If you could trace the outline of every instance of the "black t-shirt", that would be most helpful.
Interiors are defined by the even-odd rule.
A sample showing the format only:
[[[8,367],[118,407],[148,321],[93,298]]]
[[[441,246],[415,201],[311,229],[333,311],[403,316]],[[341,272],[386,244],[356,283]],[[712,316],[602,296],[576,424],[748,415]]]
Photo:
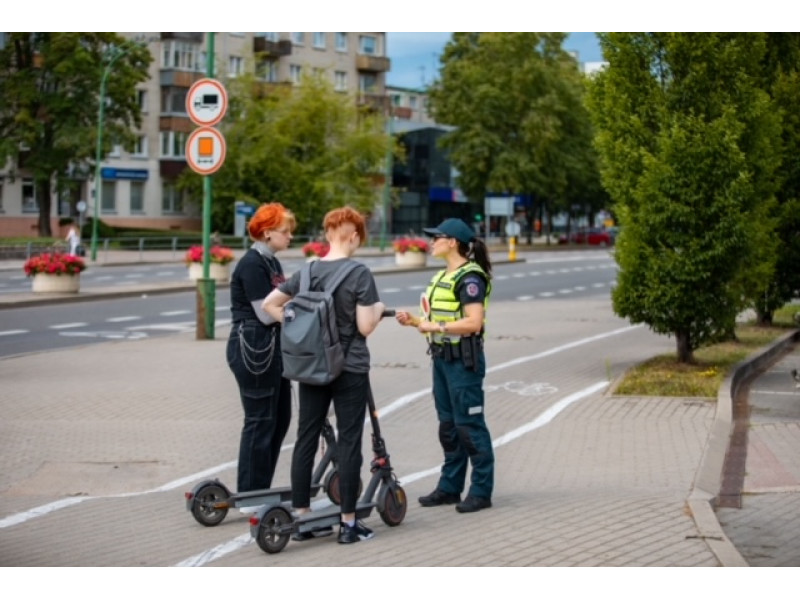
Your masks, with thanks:
[[[286,280],[280,263],[277,258],[267,253],[262,254],[254,248],[250,248],[238,262],[231,277],[230,286],[232,321],[235,322],[243,320],[258,320],[252,305],[253,301],[262,301],[276,287]]]
[[[374,277],[367,267],[361,263],[357,265],[340,284],[333,294],[336,314],[336,319],[341,341],[346,349],[346,360],[344,370],[349,372],[364,373],[369,371],[370,356],[365,337],[358,332],[356,321],[356,306],[370,306],[380,301]],[[315,290],[324,290],[326,282],[330,281],[343,262],[352,259],[339,259],[329,261],[319,260],[311,264],[310,289]],[[283,293],[293,296],[299,292],[300,280],[300,271],[298,270],[284,283],[278,286]]]

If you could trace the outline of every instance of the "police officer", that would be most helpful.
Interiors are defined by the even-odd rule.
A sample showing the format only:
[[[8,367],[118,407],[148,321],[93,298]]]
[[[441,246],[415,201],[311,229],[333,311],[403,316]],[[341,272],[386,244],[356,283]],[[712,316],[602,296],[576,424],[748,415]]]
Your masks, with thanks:
[[[433,392],[439,425],[439,440],[444,452],[444,461],[437,486],[430,494],[419,498],[420,505],[428,507],[455,503],[457,512],[468,513],[491,507],[494,477],[494,457],[491,437],[485,421],[483,383],[485,368],[483,341],[485,314],[491,289],[491,266],[486,246],[463,220],[453,218],[444,220],[437,228],[424,229],[425,233],[433,238],[431,255],[445,261],[446,267],[435,275],[428,287],[422,302],[422,316],[416,317],[405,311],[397,311],[396,318],[401,325],[415,327],[428,338],[433,368]],[[468,495],[462,500],[468,464],[472,466]]]

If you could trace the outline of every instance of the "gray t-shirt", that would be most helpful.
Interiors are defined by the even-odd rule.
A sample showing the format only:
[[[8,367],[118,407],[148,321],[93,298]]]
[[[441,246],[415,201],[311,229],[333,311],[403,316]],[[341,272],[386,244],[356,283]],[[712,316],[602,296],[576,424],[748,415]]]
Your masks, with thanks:
[[[371,306],[380,300],[373,275],[365,265],[354,260],[358,265],[351,271],[334,292],[334,300],[337,325],[342,343],[346,351],[345,371],[357,373],[367,373],[370,367],[370,356],[365,337],[358,332],[356,321],[356,305]],[[338,259],[330,261],[316,261],[311,264],[310,289],[315,290],[324,290],[326,282],[330,281],[333,275],[344,262],[352,259]],[[298,270],[285,282],[279,285],[280,291],[292,297],[299,292],[300,280],[300,271]]]

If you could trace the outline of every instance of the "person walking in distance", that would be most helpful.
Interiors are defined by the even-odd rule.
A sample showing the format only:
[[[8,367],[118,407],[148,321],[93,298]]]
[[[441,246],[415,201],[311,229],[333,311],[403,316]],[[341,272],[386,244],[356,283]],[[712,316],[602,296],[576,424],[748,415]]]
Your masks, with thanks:
[[[285,281],[283,269],[275,254],[289,247],[296,222],[293,213],[278,202],[262,205],[248,222],[248,231],[253,243],[236,265],[230,283],[232,326],[226,349],[226,359],[238,385],[244,416],[240,442],[237,477],[237,490],[241,492],[270,488],[283,440],[288,430],[291,417],[291,382],[283,377],[280,347],[280,324],[262,310],[261,305],[270,292]],[[240,508],[243,513],[254,512],[255,508]]]
[[[486,246],[467,224],[459,219],[452,218],[444,221],[437,227],[424,229],[425,233],[433,238],[431,255],[445,261],[445,267],[433,277],[424,295],[422,316],[413,316],[407,311],[397,311],[396,318],[401,325],[415,327],[427,336],[432,359],[434,403],[439,423],[439,440],[444,453],[444,460],[436,488],[429,494],[418,499],[424,508],[453,503],[459,513],[470,513],[491,507],[494,482],[494,456],[491,437],[485,420],[483,383],[486,368],[483,346],[484,323],[491,287],[491,266]],[[462,501],[461,494],[465,486],[468,465],[472,465],[468,495]]]
[[[385,305],[380,301],[374,277],[365,265],[358,263],[333,291],[336,324],[345,355],[343,371],[327,385],[320,385],[299,382],[299,406],[297,438],[292,458],[291,479],[293,512],[299,516],[310,511],[310,493],[314,456],[318,448],[321,431],[332,401],[336,418],[338,468],[340,476],[340,523],[338,543],[347,544],[373,537],[373,531],[356,518],[355,512],[359,488],[362,462],[362,438],[369,392],[370,356],[366,340],[379,324]],[[310,290],[324,290],[357,249],[366,239],[365,218],[351,207],[343,207],[326,213],[323,226],[330,249],[326,256],[311,264]],[[300,270],[269,295],[264,303],[265,310],[275,319],[284,321],[284,307],[300,290]],[[331,527],[323,527],[314,532],[295,533],[292,539],[300,541],[332,533]]]

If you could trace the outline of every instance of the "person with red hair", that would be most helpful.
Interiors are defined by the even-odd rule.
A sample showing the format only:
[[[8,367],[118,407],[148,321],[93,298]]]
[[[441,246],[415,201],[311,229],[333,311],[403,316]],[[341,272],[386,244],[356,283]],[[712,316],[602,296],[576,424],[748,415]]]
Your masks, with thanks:
[[[291,473],[293,511],[298,515],[310,512],[310,491],[314,458],[324,422],[332,401],[336,417],[341,520],[338,543],[352,543],[373,537],[373,531],[356,519],[355,512],[363,460],[361,448],[369,387],[370,356],[366,340],[380,322],[385,306],[380,300],[373,275],[365,265],[358,262],[356,267],[350,271],[333,293],[337,326],[345,353],[344,371],[330,384],[321,386],[299,383],[299,407],[297,439],[293,453]],[[362,215],[349,206],[330,211],[325,217],[323,224],[330,250],[326,256],[311,264],[310,290],[324,290],[345,261],[349,261],[356,250],[366,239],[365,221]],[[264,303],[264,308],[273,318],[282,321],[284,305],[300,290],[300,275],[300,270],[270,293]],[[332,528],[326,527],[313,532],[294,533],[293,539],[298,541],[331,534]]]
[[[241,492],[270,488],[282,443],[291,421],[291,382],[282,377],[282,364],[280,348],[280,324],[262,310],[261,304],[271,291],[286,280],[276,253],[289,247],[296,224],[294,214],[278,202],[264,204],[257,210],[248,223],[248,232],[254,243],[238,262],[231,277],[230,285],[232,326],[226,349],[227,362],[237,382],[244,413],[244,421],[241,433],[237,477],[237,490]],[[253,512],[255,508],[244,507],[241,512]]]

